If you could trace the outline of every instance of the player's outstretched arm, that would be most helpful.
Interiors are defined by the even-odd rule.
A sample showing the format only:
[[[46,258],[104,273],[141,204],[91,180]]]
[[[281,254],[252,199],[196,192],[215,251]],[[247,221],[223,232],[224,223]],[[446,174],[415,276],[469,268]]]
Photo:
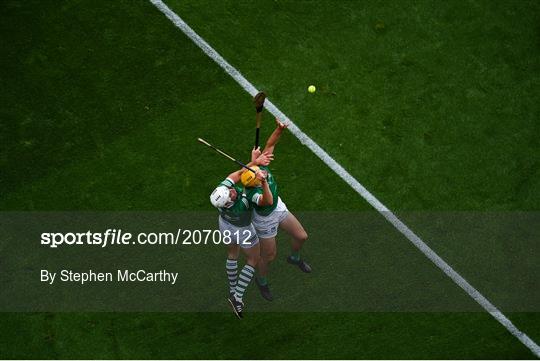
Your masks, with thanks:
[[[273,155],[268,153],[261,153],[260,148],[254,148],[252,151],[252,157],[251,155],[252,160],[246,165],[249,167],[256,165],[262,165],[267,166],[273,159]],[[235,183],[239,182],[243,172],[248,171],[244,168],[241,169],[230,174],[227,178],[231,179]]]
[[[263,153],[267,153],[272,154],[277,143],[282,134],[283,130],[287,128],[287,126],[278,119],[276,117],[275,122],[276,120],[276,128],[267,141]]]
[[[257,172],[257,177],[261,180],[261,184],[263,191],[263,195],[259,198],[258,202],[258,206],[269,206],[273,204],[273,196],[269,187],[267,180],[267,173],[263,171],[259,172]]]

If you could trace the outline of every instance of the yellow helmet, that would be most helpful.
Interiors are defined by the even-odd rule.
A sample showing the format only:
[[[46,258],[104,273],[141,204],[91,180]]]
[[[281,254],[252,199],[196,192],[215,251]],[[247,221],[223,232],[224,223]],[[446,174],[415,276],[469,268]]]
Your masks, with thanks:
[[[261,180],[257,179],[255,173],[249,170],[245,170],[241,175],[241,180],[242,184],[246,187],[256,187],[261,185]],[[256,166],[249,167],[256,172],[260,170],[258,166]]]

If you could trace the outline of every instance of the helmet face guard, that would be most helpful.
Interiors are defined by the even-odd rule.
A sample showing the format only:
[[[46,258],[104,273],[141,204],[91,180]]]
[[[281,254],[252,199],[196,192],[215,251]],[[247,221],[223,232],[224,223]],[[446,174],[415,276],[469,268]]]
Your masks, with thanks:
[[[235,202],[231,199],[230,195],[230,191],[229,194],[228,201],[225,203],[224,208],[229,208],[233,206]]]

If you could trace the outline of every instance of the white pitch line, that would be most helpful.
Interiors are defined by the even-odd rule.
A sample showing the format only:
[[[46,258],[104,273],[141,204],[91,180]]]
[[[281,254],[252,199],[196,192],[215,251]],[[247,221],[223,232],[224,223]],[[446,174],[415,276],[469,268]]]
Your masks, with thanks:
[[[481,306],[540,359],[540,347],[530,338],[516,327],[511,321],[477,290],[438,255],[423,241],[349,173],[313,140],[298,127],[267,98],[265,105],[268,111],[278,118],[286,122],[291,133],[297,137],[301,143],[307,147],[348,184],[383,216],[427,257]],[[149,0],[151,2],[203,51],[207,55],[212,59],[244,89],[253,97],[258,91],[236,68],[231,65],[161,0]]]

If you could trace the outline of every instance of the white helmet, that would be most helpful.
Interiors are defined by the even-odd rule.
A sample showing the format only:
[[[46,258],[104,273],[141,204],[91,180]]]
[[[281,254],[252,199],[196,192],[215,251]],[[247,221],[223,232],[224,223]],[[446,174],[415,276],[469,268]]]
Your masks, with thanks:
[[[230,191],[228,187],[224,186],[219,186],[211,193],[210,197],[210,201],[214,207],[218,208],[229,207],[233,204],[230,198]]]

